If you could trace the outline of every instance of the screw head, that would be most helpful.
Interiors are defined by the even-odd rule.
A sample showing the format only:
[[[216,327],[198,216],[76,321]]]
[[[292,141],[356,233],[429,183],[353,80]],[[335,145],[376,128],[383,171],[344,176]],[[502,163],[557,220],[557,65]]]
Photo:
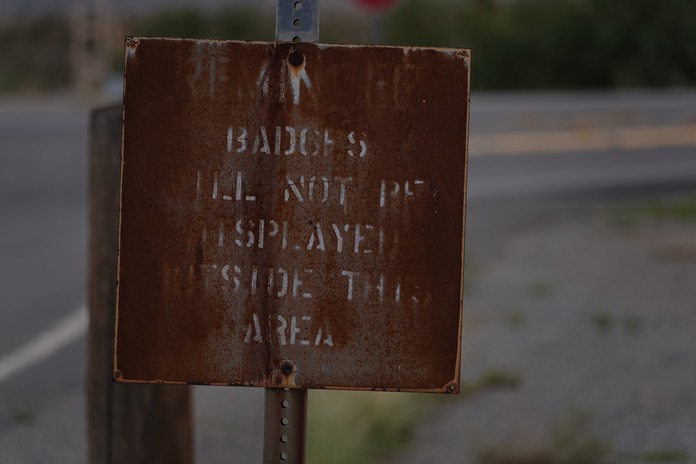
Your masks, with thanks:
[[[287,376],[291,374],[294,370],[294,366],[292,362],[288,361],[284,361],[281,366],[281,372],[282,374]]]
[[[295,67],[297,67],[301,66],[304,62],[304,55],[301,53],[297,51],[293,51],[288,55],[288,60],[289,64]]]

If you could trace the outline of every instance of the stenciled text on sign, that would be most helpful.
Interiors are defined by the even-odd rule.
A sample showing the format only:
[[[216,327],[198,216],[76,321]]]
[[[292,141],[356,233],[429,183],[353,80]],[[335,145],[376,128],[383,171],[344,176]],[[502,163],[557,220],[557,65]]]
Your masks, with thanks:
[[[123,381],[433,391],[458,390],[468,111],[469,53],[464,50],[253,43],[131,38],[127,41],[117,330],[116,377]],[[292,364],[292,376],[282,372],[281,365]]]

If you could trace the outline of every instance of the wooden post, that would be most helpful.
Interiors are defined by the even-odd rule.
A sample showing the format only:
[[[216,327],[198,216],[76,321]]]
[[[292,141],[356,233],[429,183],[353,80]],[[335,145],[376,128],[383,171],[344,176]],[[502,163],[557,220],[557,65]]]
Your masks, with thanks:
[[[89,162],[89,285],[88,296],[90,320],[88,338],[88,370],[87,374],[89,455],[89,464],[191,464],[193,460],[191,397],[190,387],[131,384],[117,384],[112,381],[113,350],[115,314],[118,217],[119,202],[122,107],[114,107],[93,111],[90,121]]]

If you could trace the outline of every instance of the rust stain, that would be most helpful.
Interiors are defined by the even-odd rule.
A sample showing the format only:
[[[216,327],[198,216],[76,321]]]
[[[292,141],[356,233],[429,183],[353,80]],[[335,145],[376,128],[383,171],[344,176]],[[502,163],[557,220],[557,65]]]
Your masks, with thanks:
[[[126,39],[126,54],[128,58],[131,58],[135,56],[137,51],[137,48],[140,42],[140,39],[130,37]]]
[[[118,303],[114,377],[117,381],[457,393],[459,378],[469,99],[469,52],[465,50],[128,38],[124,116]]]

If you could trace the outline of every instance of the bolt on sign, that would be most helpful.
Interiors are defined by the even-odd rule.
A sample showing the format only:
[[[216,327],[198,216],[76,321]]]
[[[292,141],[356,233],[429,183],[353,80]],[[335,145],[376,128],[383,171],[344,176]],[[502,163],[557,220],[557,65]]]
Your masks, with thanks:
[[[464,224],[469,102],[469,50],[139,38],[127,38],[126,51],[116,344],[114,376],[119,381],[253,386],[451,392],[459,390]]]

